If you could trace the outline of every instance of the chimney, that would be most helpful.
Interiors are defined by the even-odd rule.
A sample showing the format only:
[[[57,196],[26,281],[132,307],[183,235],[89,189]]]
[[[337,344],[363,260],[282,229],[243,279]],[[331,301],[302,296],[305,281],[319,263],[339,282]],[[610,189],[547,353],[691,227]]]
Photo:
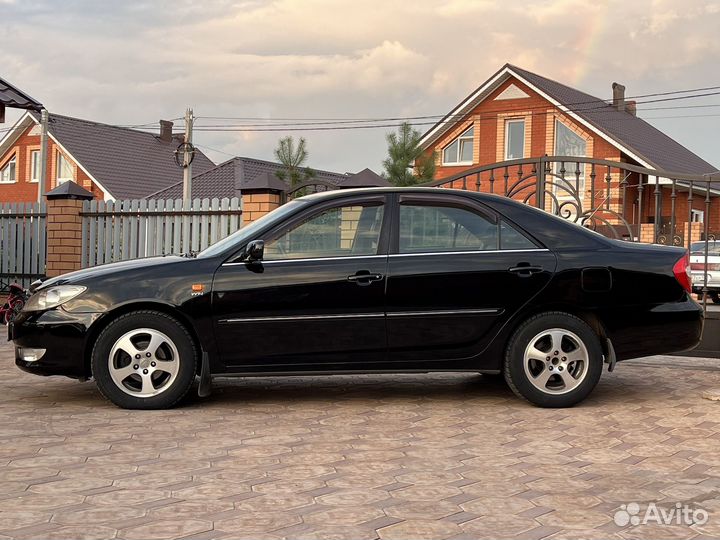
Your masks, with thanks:
[[[626,111],[630,114],[634,116],[638,115],[637,114],[637,110],[636,101],[632,100],[626,102]]]
[[[615,82],[614,81],[612,85],[613,95],[613,105],[617,110],[621,112],[625,110],[625,86]]]
[[[165,120],[160,120],[160,134],[159,139],[164,142],[171,142],[173,137],[172,130],[173,126],[173,122]]]

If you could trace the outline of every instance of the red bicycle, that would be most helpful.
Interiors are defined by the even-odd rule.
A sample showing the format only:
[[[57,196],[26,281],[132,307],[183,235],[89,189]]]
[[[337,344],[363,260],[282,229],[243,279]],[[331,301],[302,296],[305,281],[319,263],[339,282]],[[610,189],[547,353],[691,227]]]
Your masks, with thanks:
[[[6,325],[12,322],[22,309],[23,308],[28,297],[27,291],[17,283],[13,283],[8,286],[9,294],[4,304],[0,309],[0,322]]]

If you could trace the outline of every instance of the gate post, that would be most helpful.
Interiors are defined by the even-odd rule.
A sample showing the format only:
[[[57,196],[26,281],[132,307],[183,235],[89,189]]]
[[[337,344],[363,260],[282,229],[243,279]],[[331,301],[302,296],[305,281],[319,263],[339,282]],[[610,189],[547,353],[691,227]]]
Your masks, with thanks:
[[[47,202],[47,266],[46,273],[48,277],[52,277],[76,270],[81,269],[82,245],[82,219],[81,214],[83,201],[94,199],[93,194],[71,181],[67,181],[46,194]]]

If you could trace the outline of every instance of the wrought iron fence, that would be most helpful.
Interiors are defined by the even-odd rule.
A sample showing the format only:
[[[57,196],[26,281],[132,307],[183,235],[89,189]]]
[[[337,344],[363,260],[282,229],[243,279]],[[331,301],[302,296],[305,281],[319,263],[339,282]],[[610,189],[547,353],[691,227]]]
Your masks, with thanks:
[[[706,303],[709,293],[712,300],[720,300],[712,287],[708,285],[708,247],[720,231],[720,172],[703,175],[692,175],[643,167],[617,161],[570,156],[544,156],[537,158],[512,160],[471,168],[449,177],[434,181],[426,185],[441,188],[453,188],[491,193],[509,197],[552,213],[608,236],[629,241],[666,244],[686,247],[697,253],[698,242],[703,242],[704,263],[695,263],[696,270],[702,265],[702,296]]]

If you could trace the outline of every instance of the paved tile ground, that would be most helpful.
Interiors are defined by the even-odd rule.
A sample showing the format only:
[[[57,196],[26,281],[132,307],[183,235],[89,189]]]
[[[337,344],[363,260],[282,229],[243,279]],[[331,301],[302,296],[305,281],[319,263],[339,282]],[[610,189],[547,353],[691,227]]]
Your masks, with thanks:
[[[571,410],[542,410],[518,401],[502,383],[477,375],[349,376],[321,378],[236,379],[218,382],[214,395],[203,401],[193,398],[178,410],[154,412],[122,411],[104,401],[91,383],[25,375],[13,366],[9,346],[0,351],[0,538],[160,539],[165,538],[341,539],[508,538],[707,538],[720,536],[720,403],[701,399],[702,391],[720,384],[720,360],[656,358],[626,363],[606,375],[590,400]],[[643,508],[652,502],[669,511],[677,502],[707,509],[711,518],[705,526],[616,525],[612,518],[621,505],[636,502]]]

